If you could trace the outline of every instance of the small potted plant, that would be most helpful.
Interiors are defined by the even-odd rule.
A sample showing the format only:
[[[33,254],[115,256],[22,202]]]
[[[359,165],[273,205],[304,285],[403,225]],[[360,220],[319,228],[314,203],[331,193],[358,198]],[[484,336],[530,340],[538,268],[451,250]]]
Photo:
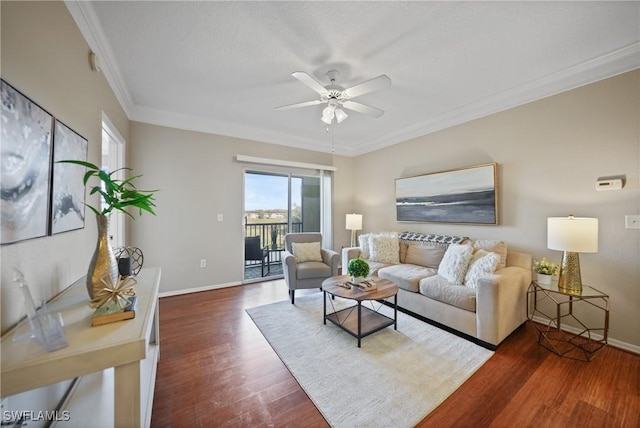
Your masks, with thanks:
[[[370,269],[368,264],[364,259],[356,258],[358,259],[353,259],[348,263],[348,267],[347,271],[350,276],[352,276],[352,282],[355,284],[359,284],[369,273]]]
[[[538,261],[534,261],[534,270],[537,274],[537,279],[538,283],[542,284],[547,285],[551,284],[551,280],[552,276],[558,273],[559,266],[557,264],[547,261],[544,257]]]

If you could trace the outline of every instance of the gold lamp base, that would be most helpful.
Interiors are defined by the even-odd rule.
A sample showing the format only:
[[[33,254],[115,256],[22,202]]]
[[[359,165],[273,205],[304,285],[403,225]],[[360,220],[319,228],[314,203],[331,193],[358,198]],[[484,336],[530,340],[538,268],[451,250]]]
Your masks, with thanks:
[[[563,253],[558,283],[558,288],[567,294],[580,295],[582,291],[582,287],[579,258],[579,254],[575,252],[564,251]]]

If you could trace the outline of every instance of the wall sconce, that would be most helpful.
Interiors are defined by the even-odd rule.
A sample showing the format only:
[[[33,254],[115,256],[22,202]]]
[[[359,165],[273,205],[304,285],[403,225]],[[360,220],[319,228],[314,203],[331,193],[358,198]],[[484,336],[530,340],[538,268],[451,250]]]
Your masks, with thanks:
[[[356,230],[362,230],[362,214],[346,214],[346,229],[351,231],[351,248],[356,246]]]
[[[563,251],[562,261],[560,267],[560,271],[558,283],[558,288],[570,294],[580,295],[582,290],[582,286],[579,259],[579,252],[590,253],[598,252],[598,218],[581,218],[571,215],[568,217],[554,217],[548,218],[548,225],[547,229],[548,235],[548,249]]]

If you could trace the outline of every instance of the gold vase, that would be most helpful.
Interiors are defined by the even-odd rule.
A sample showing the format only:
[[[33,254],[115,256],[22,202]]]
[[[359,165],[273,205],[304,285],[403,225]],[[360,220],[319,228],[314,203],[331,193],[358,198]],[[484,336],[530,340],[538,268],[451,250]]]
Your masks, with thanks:
[[[86,285],[89,296],[92,300],[94,297],[94,290],[103,288],[104,286],[102,279],[109,276],[112,284],[116,284],[118,279],[118,269],[117,262],[109,242],[109,227],[110,217],[105,215],[96,216],[98,231],[98,242],[89,266]]]

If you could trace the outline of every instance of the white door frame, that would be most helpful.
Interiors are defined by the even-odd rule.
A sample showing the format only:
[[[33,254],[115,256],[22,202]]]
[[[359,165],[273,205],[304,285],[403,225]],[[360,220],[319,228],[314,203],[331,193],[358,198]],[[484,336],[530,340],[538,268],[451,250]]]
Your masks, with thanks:
[[[103,167],[108,167],[110,171],[120,170],[115,174],[115,178],[120,180],[124,179],[124,171],[122,169],[125,165],[126,142],[113,123],[106,114],[102,111],[102,153],[101,162]],[[110,229],[110,243],[113,248],[120,247],[126,245],[126,233],[124,217],[123,213],[116,211],[111,214]]]

